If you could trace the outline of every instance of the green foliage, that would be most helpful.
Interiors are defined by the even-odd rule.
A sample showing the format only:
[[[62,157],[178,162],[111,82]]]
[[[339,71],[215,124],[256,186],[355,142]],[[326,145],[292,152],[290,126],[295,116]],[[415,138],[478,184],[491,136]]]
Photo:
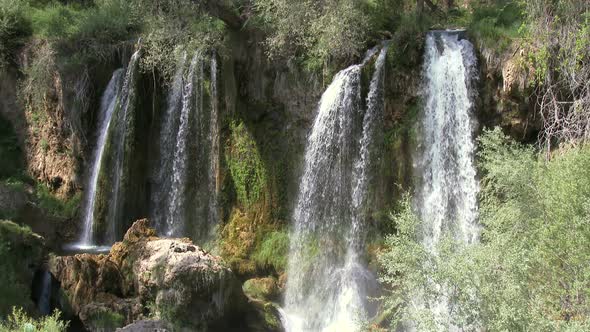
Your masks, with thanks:
[[[117,328],[121,327],[125,325],[125,318],[122,314],[104,309],[106,310],[100,310],[97,312],[93,313],[89,320],[92,327],[96,329],[103,330],[113,330]]]
[[[414,294],[424,294],[425,298],[441,296],[439,285],[452,290],[453,301],[458,305],[454,323],[468,331],[478,326],[490,331],[584,331],[590,327],[588,316],[590,289],[590,267],[586,263],[590,258],[590,151],[590,145],[557,152],[548,162],[533,149],[513,142],[496,129],[485,133],[480,140],[479,158],[483,172],[480,213],[480,222],[483,227],[481,243],[472,245],[461,244],[449,239],[442,241],[436,256],[427,253],[421,248],[416,227],[419,221],[412,212],[409,202],[403,205],[403,213],[393,216],[399,231],[387,239],[388,248],[381,257],[384,270],[383,280],[392,285],[392,291],[385,299],[395,319],[392,329],[400,319],[411,319],[420,323],[420,330],[432,330],[432,315],[428,312],[420,312],[407,305]]]
[[[0,332],[64,332],[68,329],[69,322],[60,321],[61,315],[59,311],[55,311],[51,316],[44,317],[38,320],[35,320],[27,315],[21,308],[15,308],[13,310],[11,315],[4,321],[0,321]]]
[[[2,165],[0,168],[0,179],[3,179],[17,175],[22,172],[23,164],[23,158],[22,153],[18,139],[10,122],[0,116],[0,160],[2,160]]]
[[[36,196],[39,206],[50,215],[58,217],[68,218],[69,219],[73,218],[77,215],[80,205],[82,197],[81,193],[76,193],[72,198],[65,200],[60,199],[52,194],[46,185],[42,184],[38,184],[36,190]]]
[[[288,232],[284,230],[274,231],[267,234],[251,256],[254,261],[261,266],[266,266],[264,267],[272,266],[277,271],[284,271],[286,268],[289,251],[289,237]]]
[[[0,220],[0,320],[10,314],[12,307],[17,306],[19,307],[30,308],[32,304],[31,297],[31,290],[29,282],[30,275],[29,264],[39,264],[42,254],[41,240],[33,234],[30,228],[21,226],[9,221]]]
[[[10,61],[15,49],[23,44],[25,38],[31,34],[31,26],[27,16],[28,4],[26,1],[5,0],[0,0],[0,70]]]
[[[523,23],[523,7],[512,1],[504,1],[494,1],[491,5],[475,6],[467,24],[469,32],[473,34],[477,40],[481,42],[487,47],[498,53],[501,53],[508,49],[513,44],[515,39],[521,37],[521,27]]]
[[[246,207],[250,207],[264,197],[264,190],[267,184],[267,172],[255,141],[244,124],[240,122],[233,122],[230,124],[231,134],[231,145],[226,154],[226,158],[230,171],[238,198],[238,202]]]

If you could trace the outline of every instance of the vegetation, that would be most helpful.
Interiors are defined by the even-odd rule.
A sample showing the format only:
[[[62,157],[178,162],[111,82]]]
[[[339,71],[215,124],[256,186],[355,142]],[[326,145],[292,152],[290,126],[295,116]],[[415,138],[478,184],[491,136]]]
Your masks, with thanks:
[[[0,169],[0,179],[6,179],[6,178],[20,175],[22,168],[23,158],[18,139],[9,121],[0,116],[0,160],[2,160],[2,166]]]
[[[288,259],[289,243],[289,237],[287,231],[275,231],[268,233],[252,256],[254,261],[261,266],[272,266],[277,271],[285,271]]]
[[[32,233],[30,228],[21,226],[9,221],[0,220],[0,319],[7,316],[15,305],[16,306],[27,309],[31,309],[32,302],[31,300],[30,277],[29,264],[33,265],[40,263],[42,256],[42,244],[40,238]]]
[[[382,279],[393,287],[386,300],[394,318],[392,328],[403,319],[411,319],[418,322],[421,330],[431,330],[434,325],[432,315],[424,310],[413,311],[409,304],[413,295],[423,293],[427,297],[440,295],[440,285],[452,292],[452,298],[457,304],[456,324],[468,330],[480,326],[490,331],[524,330],[547,331],[583,331],[590,327],[588,315],[590,290],[587,285],[590,269],[586,263],[590,257],[589,232],[590,170],[590,146],[573,148],[556,153],[549,162],[532,148],[515,143],[497,129],[485,133],[480,140],[481,150],[479,157],[483,172],[480,213],[480,222],[484,228],[480,244],[466,245],[447,239],[442,243],[437,256],[426,253],[419,241],[419,220],[413,213],[408,198],[402,203],[398,213],[391,216],[398,231],[387,239],[388,249],[380,256],[385,272]]]
[[[61,315],[59,311],[55,311],[52,315],[44,317],[38,320],[35,320],[27,315],[22,309],[14,308],[11,315],[4,321],[0,320],[0,332],[64,332],[67,330],[69,323],[61,320]]]
[[[113,330],[117,328],[123,327],[125,324],[125,318],[122,314],[105,309],[97,312],[93,313],[90,319],[90,325],[94,328],[100,330]]]

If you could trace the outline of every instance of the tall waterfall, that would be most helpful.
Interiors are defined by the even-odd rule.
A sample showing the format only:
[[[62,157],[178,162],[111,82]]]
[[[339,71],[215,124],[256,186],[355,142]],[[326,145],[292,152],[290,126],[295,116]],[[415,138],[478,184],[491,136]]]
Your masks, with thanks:
[[[96,197],[96,188],[99,174],[102,163],[103,155],[108,132],[111,125],[113,112],[115,108],[117,98],[120,88],[121,80],[123,73],[123,69],[119,69],[114,72],[110,81],[101,99],[98,130],[99,134],[95,148],[93,152],[93,157],[91,167],[91,172],[86,185],[83,215],[83,230],[81,242],[81,246],[92,246],[92,227],[94,219],[94,209]]]
[[[416,167],[419,183],[416,187],[416,197],[415,206],[423,223],[422,230],[422,242],[427,251],[434,255],[438,255],[438,246],[446,236],[466,244],[478,241],[479,231],[477,224],[477,194],[479,189],[473,160],[475,151],[474,136],[476,125],[473,115],[473,102],[475,90],[473,84],[476,77],[476,59],[473,46],[468,40],[461,38],[462,31],[433,31],[428,34],[426,44],[425,67],[425,106],[421,122],[422,138]],[[416,298],[417,303],[428,308],[433,312],[440,330],[453,329],[452,319],[453,303],[449,300],[450,294],[449,290],[441,289],[442,297],[431,302]]]
[[[121,208],[124,197],[125,176],[130,158],[127,154],[130,142],[134,134],[133,128],[135,114],[136,84],[140,52],[136,51],[132,56],[123,79],[123,70],[116,70],[102,97],[100,110],[99,135],[91,166],[91,171],[86,188],[86,197],[84,203],[84,227],[80,243],[72,246],[81,249],[97,249],[107,248],[122,236],[121,217]]]
[[[364,248],[365,222],[376,140],[380,132],[383,113],[383,72],[387,49],[383,47],[377,59],[367,99],[363,101],[361,85],[361,72],[378,49],[371,50],[362,64],[352,66],[338,73],[323,95],[319,104],[318,113],[306,149],[304,174],[301,181],[291,238],[287,285],[283,315],[283,324],[288,332],[319,331],[355,331],[359,329],[358,323],[371,315],[373,310],[367,298],[376,292],[375,276],[366,268],[361,258]]]
[[[184,53],[177,65],[177,70],[169,93],[167,109],[164,115],[160,136],[160,160],[155,177],[156,184],[152,197],[152,216],[156,222],[159,232],[169,236],[189,236],[197,240],[209,240],[218,216],[216,212],[217,178],[219,152],[217,82],[217,63],[214,55],[210,58],[200,52],[196,52],[187,67],[187,57]]]

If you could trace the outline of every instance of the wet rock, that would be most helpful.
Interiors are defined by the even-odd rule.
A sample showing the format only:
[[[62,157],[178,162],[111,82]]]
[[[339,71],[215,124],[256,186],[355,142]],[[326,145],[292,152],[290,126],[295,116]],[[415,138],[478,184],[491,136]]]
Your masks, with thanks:
[[[51,271],[60,282],[72,309],[91,330],[99,330],[100,326],[95,322],[107,317],[115,317],[110,313],[117,313],[116,318],[121,320],[119,327],[144,318],[144,314],[185,327],[197,330],[206,329],[212,326],[222,326],[243,307],[244,298],[237,281],[232,272],[219,257],[206,253],[186,239],[162,239],[155,236],[155,231],[149,227],[148,221],[144,219],[138,221],[129,229],[122,242],[115,243],[107,255],[78,254],[74,256],[56,257],[52,258],[50,264]]]

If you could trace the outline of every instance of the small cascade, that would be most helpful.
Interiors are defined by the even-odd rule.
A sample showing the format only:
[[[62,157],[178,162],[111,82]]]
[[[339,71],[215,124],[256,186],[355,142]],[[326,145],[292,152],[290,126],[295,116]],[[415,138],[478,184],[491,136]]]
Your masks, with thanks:
[[[132,56],[125,72],[121,69],[114,72],[113,76],[102,97],[100,110],[99,135],[91,166],[91,172],[86,189],[86,197],[84,203],[83,230],[80,242],[69,247],[76,250],[85,250],[102,251],[106,250],[117,240],[121,238],[124,231],[121,211],[124,198],[124,189],[128,181],[131,144],[135,134],[134,129],[135,114],[136,84],[139,66],[140,51],[138,50]]]
[[[323,95],[319,104],[318,112],[306,149],[304,174],[301,181],[291,238],[287,284],[284,307],[281,311],[283,325],[288,332],[323,331],[356,331],[360,329],[359,323],[372,315],[374,310],[368,298],[377,292],[377,284],[374,276],[367,268],[361,258],[364,248],[365,229],[372,169],[376,157],[374,153],[383,115],[383,71],[388,47],[384,47],[377,58],[368,96],[363,100],[361,88],[361,71],[379,49],[370,50],[362,64],[352,66],[338,73]]]
[[[425,106],[421,122],[422,139],[418,151],[416,170],[419,182],[416,188],[415,207],[423,223],[422,230],[422,242],[427,251],[436,256],[438,252],[438,246],[446,236],[466,244],[478,242],[479,230],[477,223],[477,194],[479,190],[474,163],[474,134],[476,127],[473,111],[474,88],[473,83],[477,75],[476,66],[476,59],[473,46],[468,40],[461,38],[461,31],[433,31],[428,34],[426,44],[425,67]],[[449,299],[451,295],[448,290],[440,289],[443,296],[433,301],[427,301],[419,297],[414,300],[417,307],[427,308],[434,314],[440,330],[456,330],[451,323],[454,304]]]
[[[43,271],[42,276],[40,292],[39,297],[37,303],[37,307],[41,315],[51,315],[51,306],[52,284],[52,277],[50,271]]]
[[[96,198],[96,188],[106,142],[107,134],[111,125],[112,116],[120,89],[121,79],[124,71],[120,69],[115,71],[101,99],[98,131],[99,133],[96,146],[93,153],[93,157],[91,165],[91,172],[86,186],[84,203],[83,208],[83,228],[82,238],[80,242],[80,247],[88,247],[92,246],[92,241],[94,214],[94,210]]]
[[[163,121],[160,137],[160,160],[156,178],[156,184],[152,198],[152,215],[156,222],[159,232],[168,236],[189,236],[196,240],[207,240],[211,238],[217,218],[216,198],[218,190],[217,179],[219,152],[219,143],[217,85],[217,63],[214,55],[209,59],[201,52],[196,52],[187,68],[185,54],[179,61],[176,74],[168,96],[168,106]]]

